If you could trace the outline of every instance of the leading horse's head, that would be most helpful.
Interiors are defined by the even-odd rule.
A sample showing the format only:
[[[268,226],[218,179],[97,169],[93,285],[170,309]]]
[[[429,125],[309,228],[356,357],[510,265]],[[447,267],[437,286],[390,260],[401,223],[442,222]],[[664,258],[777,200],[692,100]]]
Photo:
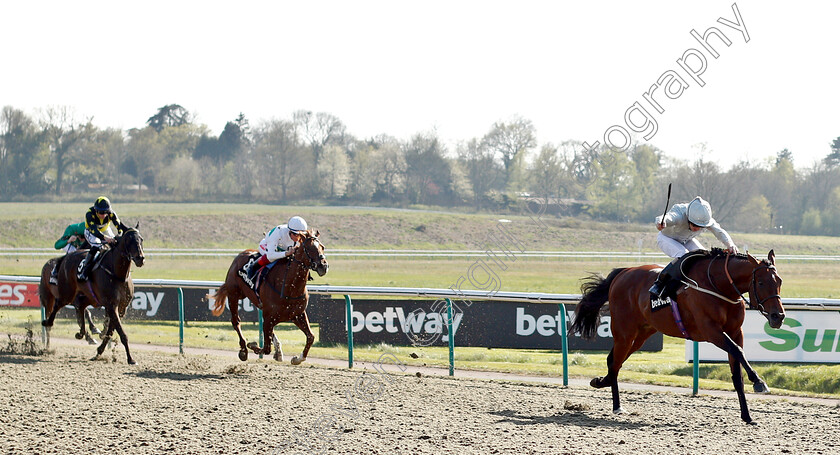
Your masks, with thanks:
[[[142,245],[143,239],[138,230],[139,226],[139,221],[134,228],[130,228],[126,231],[118,238],[117,247],[118,251],[125,257],[134,262],[137,267],[142,267],[144,263],[145,258]]]
[[[759,261],[750,256],[752,262],[755,267],[752,272],[752,277],[749,288],[750,308],[755,309],[762,313],[767,319],[771,328],[779,328],[785,317],[785,312],[781,301],[780,294],[782,280],[779,276],[775,267],[775,255],[772,249],[768,255],[767,259]]]
[[[319,231],[315,230],[314,235],[311,231],[307,231],[301,244],[301,248],[303,251],[302,261],[305,266],[314,271],[320,276],[324,276],[328,272],[329,265],[325,257],[324,252],[325,248],[319,239]]]

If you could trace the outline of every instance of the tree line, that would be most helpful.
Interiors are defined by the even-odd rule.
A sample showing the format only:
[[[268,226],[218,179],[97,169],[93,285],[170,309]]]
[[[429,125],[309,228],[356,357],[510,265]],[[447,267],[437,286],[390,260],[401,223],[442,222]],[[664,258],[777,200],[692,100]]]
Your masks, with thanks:
[[[577,140],[539,144],[533,122],[518,116],[492,124],[484,136],[462,141],[450,150],[434,131],[419,132],[405,141],[384,134],[364,139],[353,136],[338,117],[324,112],[297,111],[288,119],[264,120],[252,126],[243,113],[227,123],[217,137],[205,125],[194,123],[191,113],[176,103],[159,108],[142,127],[123,130],[96,127],[91,119],[78,120],[70,107],[46,108],[37,119],[8,105],[0,113],[0,200],[12,201],[97,193],[126,195],[124,199],[216,202],[233,201],[292,203],[373,204],[387,206],[428,205],[493,210],[517,210],[523,198],[536,198],[565,215],[573,205],[583,214],[601,220],[648,223],[663,210],[667,182],[676,182],[672,202],[701,195],[712,203],[716,218],[728,228],[749,231],[840,236],[840,137],[834,139],[827,157],[800,169],[794,166],[792,153],[786,149],[759,163],[741,162],[726,170],[706,159],[702,144],[689,160],[672,159],[650,144],[635,144],[627,152],[607,148],[587,149]]]

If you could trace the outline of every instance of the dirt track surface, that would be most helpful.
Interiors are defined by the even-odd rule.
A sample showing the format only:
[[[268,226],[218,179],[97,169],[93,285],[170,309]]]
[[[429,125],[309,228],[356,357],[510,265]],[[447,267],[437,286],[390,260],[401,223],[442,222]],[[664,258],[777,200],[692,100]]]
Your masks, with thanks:
[[[622,390],[622,404],[627,414],[612,415],[609,390],[459,378],[417,377],[411,368],[403,372],[391,362],[352,371],[312,365],[293,366],[268,360],[242,362],[226,357],[206,355],[181,356],[144,350],[133,353],[139,365],[127,366],[122,348],[106,351],[105,360],[90,361],[93,347],[58,346],[54,354],[38,357],[0,354],[0,454],[103,454],[107,453],[244,454],[296,453],[393,454],[490,454],[494,453],[557,454],[836,454],[840,445],[840,406],[747,396],[756,427],[740,422],[736,398]],[[296,439],[309,445],[294,444]]]

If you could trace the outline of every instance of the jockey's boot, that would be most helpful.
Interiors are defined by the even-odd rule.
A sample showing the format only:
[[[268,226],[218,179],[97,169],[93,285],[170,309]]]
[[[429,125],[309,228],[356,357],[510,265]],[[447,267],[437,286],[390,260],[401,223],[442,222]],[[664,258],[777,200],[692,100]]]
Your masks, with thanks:
[[[59,284],[58,283],[58,269],[59,263],[57,262],[53,267],[50,274],[49,283],[55,285]]]
[[[682,262],[680,257],[672,261],[662,270],[660,272],[655,282],[649,291],[651,295],[651,300],[656,300],[665,297],[665,293],[671,280],[679,279],[681,274],[679,264]]]
[[[270,263],[266,255],[262,255],[259,260],[252,263],[249,267],[247,271],[247,276],[249,281],[253,282],[256,275],[260,268]]]
[[[84,282],[88,280],[88,276],[93,266],[95,254],[100,250],[96,247],[91,247],[91,249],[87,251],[87,256],[81,264],[77,273],[77,280],[80,282]]]

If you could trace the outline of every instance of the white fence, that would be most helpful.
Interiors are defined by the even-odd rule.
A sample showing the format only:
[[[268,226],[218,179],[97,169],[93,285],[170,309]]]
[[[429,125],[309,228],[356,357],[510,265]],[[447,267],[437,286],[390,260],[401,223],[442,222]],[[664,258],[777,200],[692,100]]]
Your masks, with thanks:
[[[413,249],[400,250],[386,249],[330,249],[329,257],[368,258],[391,258],[466,259],[486,256],[488,251],[480,250],[435,250]],[[660,252],[648,252],[562,251],[526,251],[516,253],[516,257],[550,259],[588,259],[611,260],[631,259],[655,262],[663,262],[669,259]],[[238,249],[195,249],[153,248],[144,250],[147,256],[154,257],[231,257],[242,251]],[[0,257],[41,256],[45,257],[58,256],[61,252],[48,248],[0,248]],[[787,255],[781,254],[776,256],[777,260],[797,262],[840,262],[840,255]]]

